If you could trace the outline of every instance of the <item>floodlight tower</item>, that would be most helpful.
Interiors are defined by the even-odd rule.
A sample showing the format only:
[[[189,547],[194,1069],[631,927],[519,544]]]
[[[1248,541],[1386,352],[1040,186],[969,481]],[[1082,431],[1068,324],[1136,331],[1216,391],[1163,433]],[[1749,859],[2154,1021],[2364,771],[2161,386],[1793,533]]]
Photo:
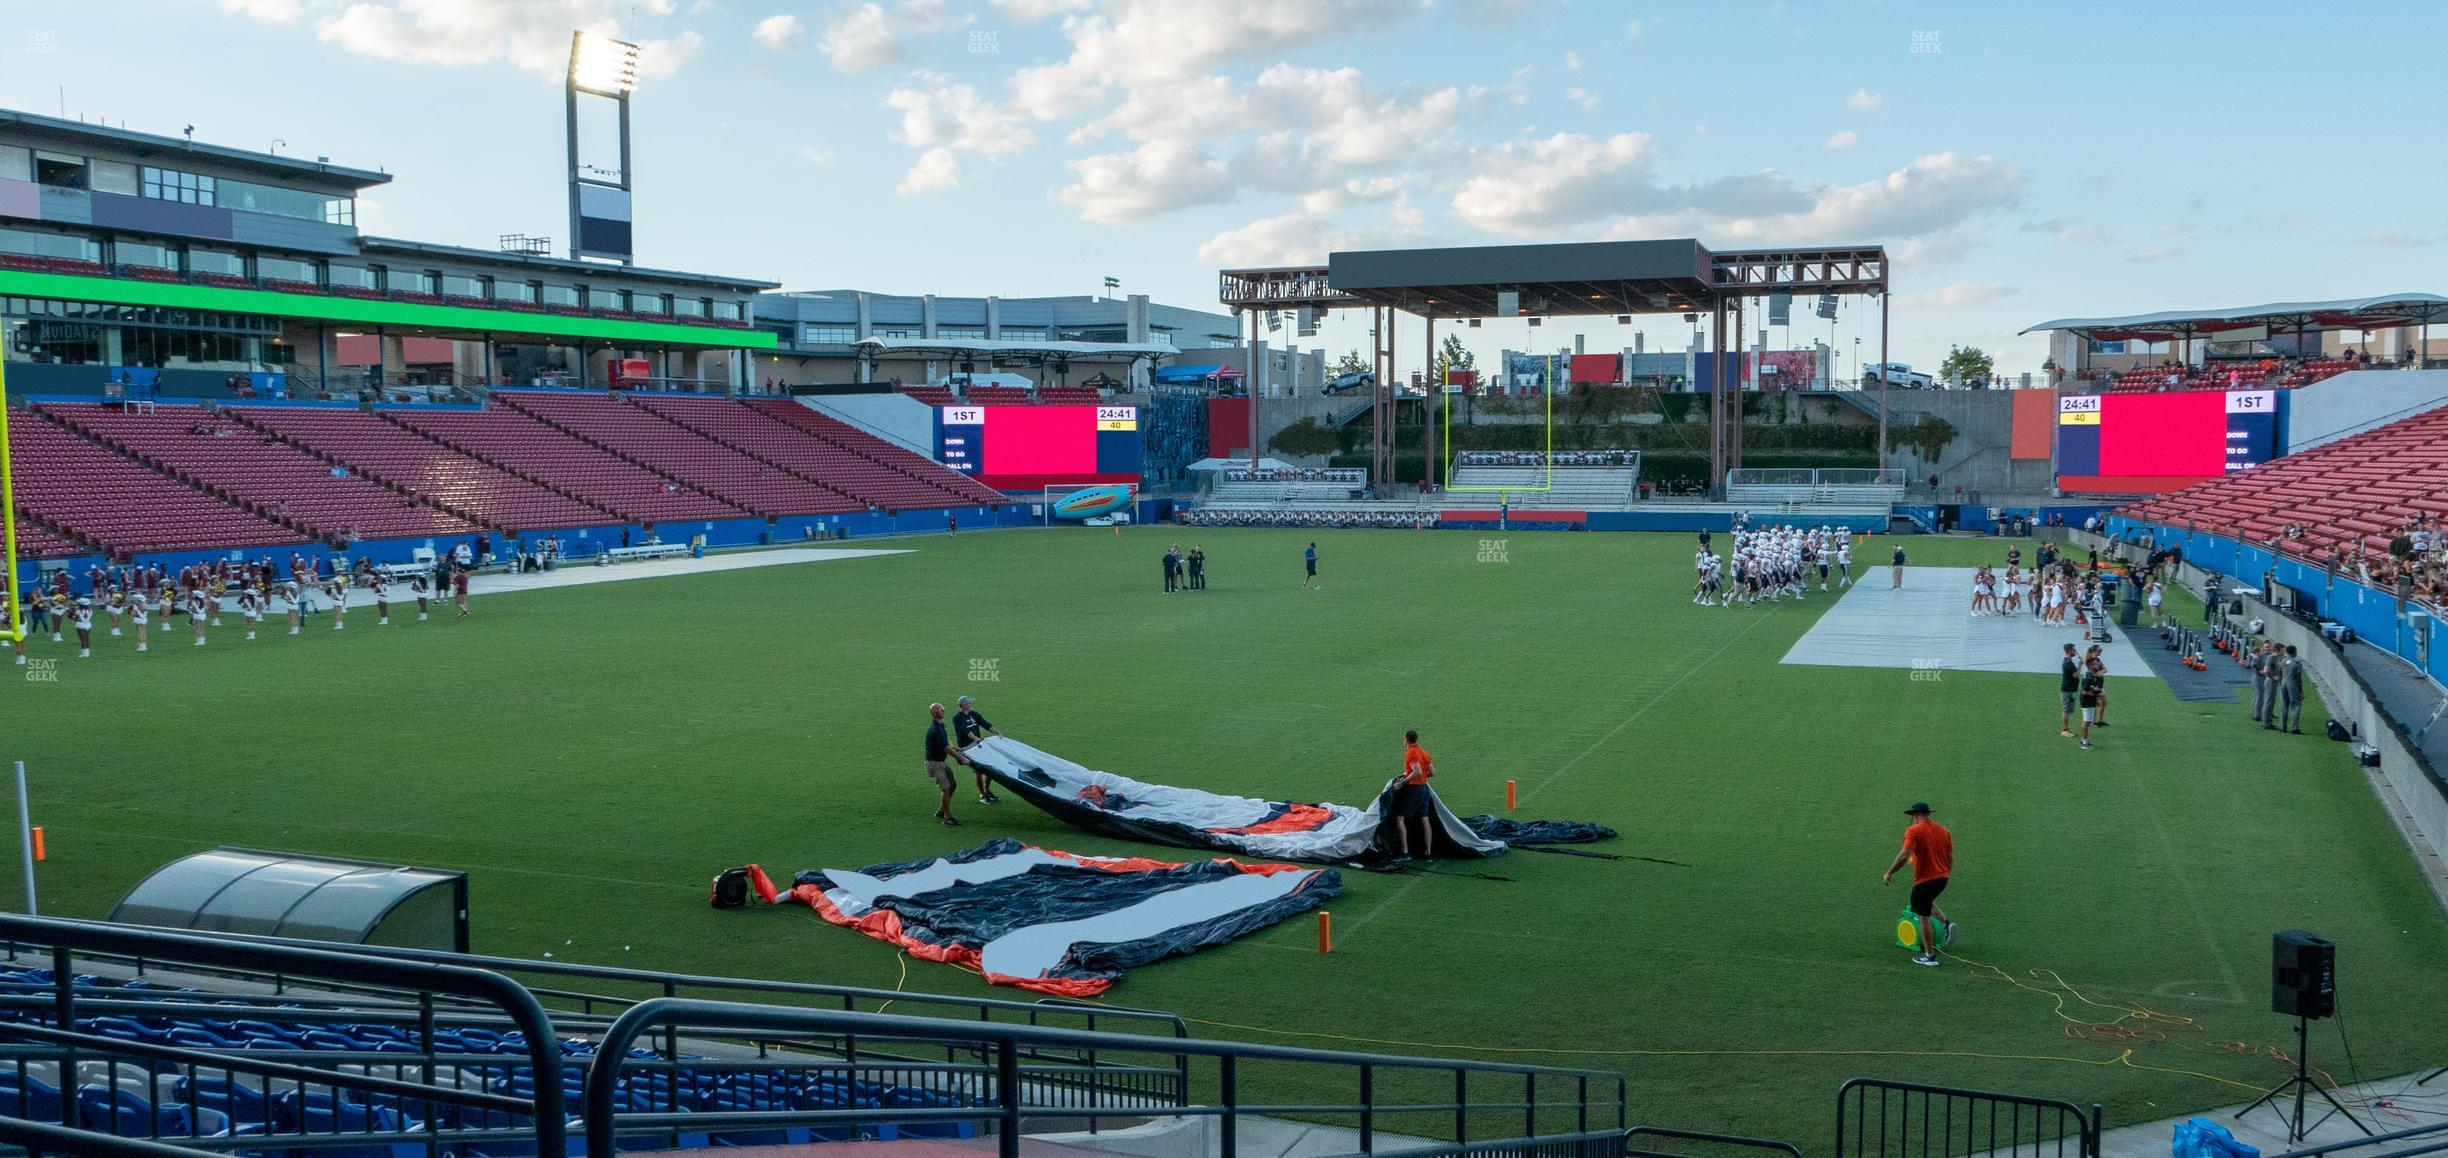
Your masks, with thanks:
[[[633,264],[630,112],[629,101],[637,79],[639,46],[592,32],[574,32],[566,86],[566,108],[571,256],[578,259],[597,258]],[[582,164],[580,148],[579,99],[581,94],[612,100],[617,107],[617,170]]]

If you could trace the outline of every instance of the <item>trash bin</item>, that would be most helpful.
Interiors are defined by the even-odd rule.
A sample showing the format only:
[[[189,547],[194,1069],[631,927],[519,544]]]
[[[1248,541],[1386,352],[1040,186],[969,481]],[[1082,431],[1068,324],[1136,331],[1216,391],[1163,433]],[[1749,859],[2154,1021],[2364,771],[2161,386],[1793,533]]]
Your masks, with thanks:
[[[2142,609],[2142,601],[2135,599],[2127,599],[2122,601],[2119,609],[2118,621],[2121,626],[2131,628],[2137,626],[2139,615]]]

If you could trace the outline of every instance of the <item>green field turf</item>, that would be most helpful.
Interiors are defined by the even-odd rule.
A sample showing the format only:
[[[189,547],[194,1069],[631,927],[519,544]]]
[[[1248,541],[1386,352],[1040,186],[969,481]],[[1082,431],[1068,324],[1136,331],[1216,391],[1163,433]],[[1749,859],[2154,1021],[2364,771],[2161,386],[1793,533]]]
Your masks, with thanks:
[[[1396,768],[1402,728],[1418,727],[1457,812],[1494,811],[1517,779],[1523,817],[1584,818],[1622,830],[1612,849],[1684,865],[1523,854],[1471,867],[1503,876],[1346,873],[1333,955],[1317,955],[1306,918],[1225,948],[1136,970],[1107,1000],[1182,1012],[1214,1035],[1332,1046],[1270,1029],[1341,1034],[1393,1052],[1453,1052],[1619,1069],[1633,1076],[1636,1121],[1823,1143],[1837,1084],[1862,1074],[2105,1102],[2113,1125],[2241,1100],[2286,1072],[2264,1047],[2292,1042],[2265,996],[2270,932],[2304,926],[2339,941],[2343,1021],[2317,1027],[2315,1056],[2347,1080],[2342,1028],[2364,1077],[2448,1060],[2448,926],[2343,744],[2261,733],[2238,706],[2177,703],[2156,680],[2119,680],[2097,751],[2057,738],[2054,677],[1780,666],[1776,661],[1828,602],[1723,611],[1690,606],[1688,536],[1511,534],[1494,562],[1471,533],[1323,533],[1323,591],[1300,589],[1298,532],[1019,531],[905,541],[915,554],[478,598],[475,618],[268,636],[132,654],[127,640],[5,693],[7,757],[27,760],[52,856],[40,871],[47,912],[95,917],[160,862],[220,843],[462,868],[472,873],[477,949],[490,953],[892,988],[903,975],[895,952],[799,912],[708,910],[707,878],[745,860],[787,873],[932,855],[1003,836],[1096,854],[1155,850],[1073,832],[1016,801],[989,811],[963,791],[960,830],[937,827],[919,758],[926,703],[970,692],[1007,732],[1052,752],[1145,779],[1302,800],[1363,800]],[[1905,886],[1879,887],[1909,801],[1928,798],[1956,833],[1958,952],[2027,980],[2029,991],[1961,960],[1915,969],[1890,940]],[[1208,548],[1211,590],[1160,596],[1158,555],[1174,539]],[[2048,995],[2053,976],[2095,1001],[2189,1019],[2076,1035],[2121,1011]],[[1961,564],[2003,556],[1997,542],[1919,540],[1916,562]],[[911,989],[988,993],[972,975],[916,962]]]

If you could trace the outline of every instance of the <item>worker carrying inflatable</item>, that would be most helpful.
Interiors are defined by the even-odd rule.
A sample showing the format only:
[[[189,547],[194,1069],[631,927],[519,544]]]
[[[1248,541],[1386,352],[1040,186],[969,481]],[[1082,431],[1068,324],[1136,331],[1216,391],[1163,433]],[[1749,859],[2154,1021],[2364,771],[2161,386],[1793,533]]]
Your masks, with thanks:
[[[1393,857],[1392,832],[1379,833],[1397,777],[1365,809],[1343,804],[1276,802],[1142,782],[1114,773],[1093,770],[1004,736],[990,736],[962,750],[971,765],[1056,818],[1091,833],[1148,842],[1310,862],[1367,864]],[[1594,825],[1550,821],[1521,827],[1493,817],[1459,819],[1429,790],[1435,857],[1487,857],[1503,854],[1512,844],[1576,842],[1615,836],[1613,831]],[[1535,839],[1497,834],[1508,827]]]

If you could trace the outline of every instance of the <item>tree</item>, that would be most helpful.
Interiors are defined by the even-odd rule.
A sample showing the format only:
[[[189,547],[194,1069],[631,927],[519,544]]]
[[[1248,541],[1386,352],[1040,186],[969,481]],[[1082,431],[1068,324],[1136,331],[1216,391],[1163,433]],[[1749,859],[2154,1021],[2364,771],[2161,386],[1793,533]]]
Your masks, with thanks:
[[[1289,457],[1311,457],[1333,454],[1339,445],[1336,431],[1319,423],[1315,417],[1305,417],[1296,422],[1288,425],[1277,431],[1268,441],[1269,449]]]
[[[1372,368],[1368,360],[1363,358],[1358,349],[1352,349],[1340,357],[1330,370],[1330,379],[1371,372]]]
[[[1475,369],[1475,357],[1464,345],[1458,335],[1448,333],[1440,347],[1433,370],[1434,382],[1443,385],[1449,372]]]
[[[1950,347],[1949,353],[1941,365],[1938,377],[1942,380],[1963,383],[1988,380],[1995,375],[1994,357],[1975,347]]]

